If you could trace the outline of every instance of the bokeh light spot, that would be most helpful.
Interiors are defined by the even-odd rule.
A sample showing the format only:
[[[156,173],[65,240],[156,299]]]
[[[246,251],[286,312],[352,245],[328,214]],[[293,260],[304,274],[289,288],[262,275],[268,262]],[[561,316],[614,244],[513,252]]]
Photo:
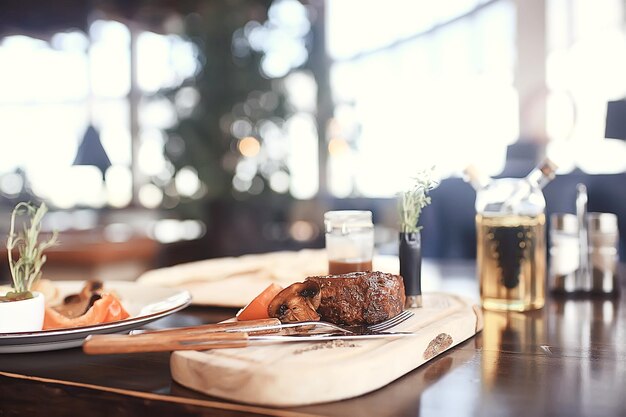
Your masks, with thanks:
[[[298,220],[293,223],[290,228],[289,231],[292,238],[297,241],[303,242],[312,240],[316,235],[316,230],[313,224],[310,222],[302,220]]]
[[[347,142],[341,138],[332,138],[328,144],[328,151],[331,156],[340,156],[346,154],[349,150],[349,146]]]
[[[238,145],[239,150],[243,156],[249,157],[253,157],[257,155],[260,151],[261,147],[259,142],[256,138],[251,136],[247,136],[242,139],[241,140]]]

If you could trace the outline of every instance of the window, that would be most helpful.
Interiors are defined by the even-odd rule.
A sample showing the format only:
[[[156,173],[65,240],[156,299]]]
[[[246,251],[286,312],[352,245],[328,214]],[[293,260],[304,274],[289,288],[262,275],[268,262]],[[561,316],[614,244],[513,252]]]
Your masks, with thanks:
[[[564,168],[572,170],[576,165],[588,173],[617,173],[626,171],[626,148],[621,140],[604,139],[606,107],[608,101],[626,98],[626,35],[624,29],[624,2],[617,0],[608,0],[597,2],[550,0],[548,4],[548,35],[547,82],[549,90],[547,114],[547,126],[551,141],[548,148],[549,154],[569,156],[563,160]]]
[[[469,162],[476,163],[494,175],[503,168],[506,146],[517,139],[517,96],[513,86],[515,26],[515,7],[512,1],[497,1],[483,6],[471,0],[438,3],[407,1],[379,2],[381,1],[328,1],[328,50],[334,61],[331,70],[331,81],[336,107],[328,138],[330,191],[335,196],[389,197],[399,191],[418,169],[436,165],[443,177],[460,172]],[[359,19],[354,19],[354,12],[359,9]]]
[[[142,32],[137,35],[137,85],[133,87],[131,77],[131,34],[128,27],[119,22],[99,20],[90,25],[89,34],[73,31],[55,34],[47,41],[21,36],[10,36],[0,40],[0,90],[4,92],[0,97],[0,144],[3,150],[0,154],[0,194],[10,198],[29,191],[59,208],[84,207],[126,207],[131,201],[134,184],[138,189],[139,202],[148,207],[157,207],[164,198],[158,186],[172,177],[174,171],[163,156],[164,143],[162,130],[177,122],[177,112],[194,105],[193,90],[186,91],[176,102],[179,109],[153,94],[161,88],[177,86],[196,73],[198,64],[193,45],[177,36]],[[104,176],[94,166],[72,166],[78,147],[89,124],[95,127],[111,164]],[[131,114],[137,114],[138,137],[136,172],[132,173],[133,145],[131,127]],[[134,104],[131,99],[131,88],[137,88],[139,101]],[[136,112],[131,111],[131,106],[137,106]]]

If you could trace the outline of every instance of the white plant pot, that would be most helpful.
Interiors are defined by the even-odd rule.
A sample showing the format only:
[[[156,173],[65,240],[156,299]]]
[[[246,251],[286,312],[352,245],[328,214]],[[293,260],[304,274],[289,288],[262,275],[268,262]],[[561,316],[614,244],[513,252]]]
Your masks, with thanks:
[[[39,331],[43,329],[43,325],[45,310],[45,298],[42,293],[33,291],[33,298],[24,300],[5,302],[0,302],[0,333],[27,332]]]

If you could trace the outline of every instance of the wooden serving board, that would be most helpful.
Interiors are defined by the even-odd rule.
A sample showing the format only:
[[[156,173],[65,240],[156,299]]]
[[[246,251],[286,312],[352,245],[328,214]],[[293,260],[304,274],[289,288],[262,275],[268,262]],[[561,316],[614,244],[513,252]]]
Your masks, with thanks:
[[[424,307],[414,310],[415,316],[391,330],[416,332],[416,336],[393,339],[341,340],[318,342],[284,343],[233,349],[224,349],[205,351],[181,351],[172,353],[170,365],[173,379],[186,387],[212,396],[245,403],[278,407],[299,406],[347,399],[368,393],[388,384],[440,354],[473,336],[482,329],[482,311],[466,299],[446,293],[424,294]]]

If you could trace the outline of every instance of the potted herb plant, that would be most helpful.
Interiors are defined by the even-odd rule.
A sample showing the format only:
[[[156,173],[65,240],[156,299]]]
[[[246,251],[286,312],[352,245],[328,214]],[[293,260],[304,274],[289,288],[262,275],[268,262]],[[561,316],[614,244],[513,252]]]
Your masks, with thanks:
[[[41,268],[46,262],[44,250],[55,244],[57,237],[56,231],[48,241],[38,242],[42,220],[47,211],[47,206],[43,203],[37,208],[29,203],[21,202],[14,209],[11,216],[10,229],[7,244],[7,253],[13,289],[0,297],[0,333],[37,331],[42,329],[45,310],[45,302],[43,294],[31,290],[42,274]],[[19,216],[27,216],[22,230],[16,232],[16,221]],[[20,258],[14,259],[14,249],[18,252]]]
[[[421,289],[421,238],[420,231],[422,227],[418,225],[422,209],[431,203],[431,199],[428,193],[437,183],[432,179],[433,169],[418,172],[410,189],[400,193],[398,203],[400,221],[399,248],[400,274],[403,278],[406,292],[406,308],[421,307],[422,302]]]

